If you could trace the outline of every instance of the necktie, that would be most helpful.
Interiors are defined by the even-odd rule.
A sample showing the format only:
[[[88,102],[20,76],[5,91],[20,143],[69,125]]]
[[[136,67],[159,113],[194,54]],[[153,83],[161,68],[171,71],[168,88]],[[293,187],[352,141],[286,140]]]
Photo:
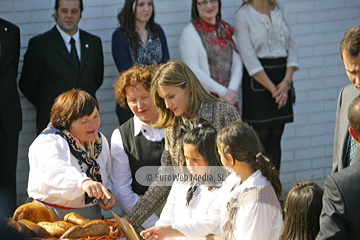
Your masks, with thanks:
[[[186,199],[186,205],[187,207],[195,194],[197,190],[198,186],[196,183],[195,185],[193,185],[190,187],[189,188],[187,192]]]
[[[354,156],[355,152],[357,148],[357,145],[355,141],[351,135],[349,135],[349,142],[347,151],[346,160],[345,165],[346,163],[346,168],[348,165],[349,167]]]
[[[71,47],[70,54],[76,67],[79,68],[80,66],[79,58],[78,57],[77,50],[75,44],[75,40],[71,37],[70,41]]]

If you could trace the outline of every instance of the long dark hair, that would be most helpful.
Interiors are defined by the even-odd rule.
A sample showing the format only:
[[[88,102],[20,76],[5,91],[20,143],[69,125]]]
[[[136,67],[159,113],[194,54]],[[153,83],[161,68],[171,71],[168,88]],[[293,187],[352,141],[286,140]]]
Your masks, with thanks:
[[[323,190],[318,184],[308,181],[297,183],[288,193],[285,205],[285,212],[284,231],[281,240],[296,240],[300,239],[305,240],[315,240],[316,237],[320,229],[319,220],[322,208],[322,204]]]
[[[208,166],[220,166],[217,156],[216,151],[216,146],[215,141],[217,132],[215,128],[211,124],[207,122],[202,122],[195,128],[185,134],[183,138],[183,144],[190,144],[194,145],[199,154],[203,156],[204,160],[207,162]]]
[[[271,183],[280,202],[282,197],[282,185],[274,166],[270,163],[269,159],[265,158],[262,154],[257,154],[263,152],[263,147],[259,139],[257,134],[253,128],[247,124],[241,121],[236,121],[226,126],[218,132],[217,139],[216,139],[218,148],[224,153],[224,156],[231,155],[235,160],[248,163],[252,166],[254,171],[259,170],[261,171],[262,175],[266,177]]]
[[[210,180],[203,183],[209,186],[208,190],[211,190],[217,187],[213,186],[215,182],[220,182],[226,178],[228,174],[226,170],[222,168],[219,162],[215,139],[216,141],[217,130],[208,122],[203,119],[200,119],[200,124],[196,127],[185,134],[183,138],[183,144],[189,144],[194,145],[198,153],[203,157],[210,169],[207,174],[215,178],[214,181]],[[184,155],[184,149],[182,146],[182,152]],[[219,179],[215,179],[216,177]]]
[[[138,0],[125,0],[124,6],[118,14],[117,17],[120,25],[119,29],[120,28],[128,39],[129,41],[130,46],[136,57],[138,53],[139,43],[139,36],[137,32],[136,31],[136,18],[135,20],[136,6],[135,9],[135,14],[133,11],[133,4],[137,5]],[[158,38],[159,26],[154,22],[155,14],[154,0],[152,0],[153,7],[153,11],[151,16],[147,24],[154,36],[154,38]]]

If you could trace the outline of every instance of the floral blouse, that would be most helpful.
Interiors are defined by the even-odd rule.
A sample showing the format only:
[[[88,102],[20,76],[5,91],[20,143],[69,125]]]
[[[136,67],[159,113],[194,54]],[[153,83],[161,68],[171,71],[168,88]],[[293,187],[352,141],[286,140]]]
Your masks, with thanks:
[[[146,65],[157,64],[161,63],[163,52],[162,54],[161,42],[159,36],[155,39],[153,34],[148,26],[147,25],[148,34],[148,38],[145,46],[139,35],[139,44],[138,53],[136,57],[134,52],[129,45],[132,60],[135,66],[136,65]]]

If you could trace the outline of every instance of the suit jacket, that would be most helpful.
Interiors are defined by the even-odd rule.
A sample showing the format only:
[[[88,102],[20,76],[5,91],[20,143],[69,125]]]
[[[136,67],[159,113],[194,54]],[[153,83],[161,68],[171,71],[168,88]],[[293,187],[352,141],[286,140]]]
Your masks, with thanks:
[[[349,124],[348,119],[348,109],[350,104],[356,97],[360,95],[360,91],[355,88],[352,83],[342,88],[339,95],[338,99],[336,115],[335,129],[334,134],[333,157],[332,173],[337,172],[345,168],[345,160],[349,134],[348,131]],[[352,162],[353,163],[360,160],[360,151],[359,146],[354,155]]]
[[[0,52],[0,117],[7,134],[18,134],[22,127],[22,115],[19,96],[17,89],[17,83],[16,79],[18,70],[18,66],[20,49],[20,31],[17,26],[0,18],[0,45],[1,43]]]
[[[73,88],[79,88],[86,91],[95,97],[95,92],[101,85],[103,81],[104,66],[101,39],[84,31],[80,30],[81,52],[81,57],[80,70],[77,69],[65,45],[64,41],[55,25],[51,30],[30,39],[27,50],[24,56],[24,62],[21,77],[19,83],[19,87],[24,95],[37,109],[49,111],[56,97],[62,93]]]
[[[359,239],[360,235],[360,183],[360,163],[358,160],[357,162],[343,170],[328,176],[326,179],[323,198],[323,208],[320,217],[320,230],[316,240],[328,239]]]

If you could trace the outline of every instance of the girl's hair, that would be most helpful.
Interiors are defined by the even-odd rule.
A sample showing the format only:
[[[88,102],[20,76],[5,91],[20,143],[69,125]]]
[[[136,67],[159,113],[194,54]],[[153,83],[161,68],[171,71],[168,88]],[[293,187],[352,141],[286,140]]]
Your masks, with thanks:
[[[199,13],[197,8],[198,4],[197,0],[192,0],[191,9],[191,21],[193,22],[199,20]],[[218,0],[218,12],[216,16],[217,19],[221,19],[221,0]],[[204,0],[199,0],[202,1],[206,1]]]
[[[322,203],[323,189],[317,184],[313,182],[306,181],[297,183],[288,193],[285,205],[286,213],[285,211],[284,231],[281,240],[296,240],[300,239],[305,240],[314,240],[318,233],[320,228],[319,223],[319,219],[322,208]]]
[[[135,16],[137,7],[138,0],[125,0],[124,5],[120,12],[118,13],[117,18],[119,22],[120,26],[120,30],[122,30],[127,38],[128,38],[130,46],[136,56],[137,56],[139,47],[139,36],[137,32],[136,31],[136,21]],[[147,25],[150,29],[153,34],[154,34],[154,39],[158,37],[159,28],[155,21],[154,22],[155,14],[154,0],[152,0],[153,7],[153,11],[151,16],[147,23]],[[135,4],[135,9],[133,12],[133,4]]]
[[[158,87],[179,87],[186,90],[187,95],[187,99],[185,107],[185,111],[182,116],[188,119],[192,119],[196,117],[202,102],[207,101],[219,101],[209,94],[203,87],[196,76],[186,64],[179,60],[171,60],[164,64],[162,64],[156,72],[152,81],[150,93],[155,105],[158,109],[159,113],[159,117],[157,122],[152,125],[156,128],[165,128],[171,126],[175,126],[177,123],[177,118],[171,110],[166,108],[165,102],[159,95],[157,91]]]
[[[183,138],[183,144],[190,144],[194,145],[199,154],[203,156],[204,160],[207,162],[208,166],[220,166],[217,156],[216,152],[216,148],[215,141],[217,132],[215,128],[211,124],[207,122],[203,122],[193,129],[185,134]]]
[[[209,185],[208,190],[210,191],[218,187],[213,185],[214,183],[221,182],[228,176],[228,172],[222,168],[219,162],[215,140],[216,140],[217,130],[209,123],[201,118],[199,125],[190,131],[185,134],[183,138],[183,144],[189,144],[194,145],[199,154],[203,157],[210,169],[207,174],[213,178],[213,181],[209,176],[209,181],[207,181],[203,184]],[[184,155],[184,150],[182,146],[182,152]]]
[[[225,157],[231,155],[235,160],[248,163],[253,167],[254,171],[260,170],[263,176],[267,177],[272,185],[280,202],[282,195],[282,186],[279,178],[274,166],[270,163],[269,159],[265,158],[261,153],[263,152],[263,147],[259,139],[257,134],[252,127],[245,123],[240,121],[236,121],[221,129],[218,133],[216,140],[218,148],[222,151]]]

